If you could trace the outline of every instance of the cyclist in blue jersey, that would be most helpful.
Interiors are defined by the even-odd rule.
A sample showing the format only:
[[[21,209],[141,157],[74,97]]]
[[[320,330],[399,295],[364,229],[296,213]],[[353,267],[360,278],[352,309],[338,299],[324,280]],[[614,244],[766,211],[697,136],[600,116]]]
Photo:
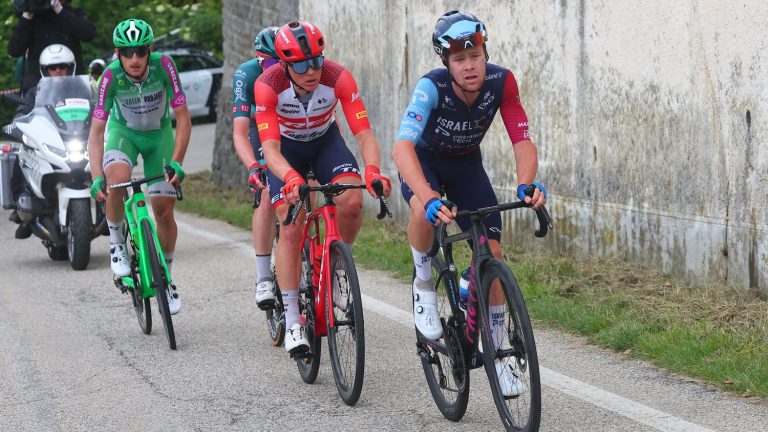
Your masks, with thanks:
[[[260,177],[262,173],[266,173],[266,166],[255,120],[256,109],[254,101],[254,83],[263,71],[279,61],[274,46],[276,32],[280,27],[267,27],[259,32],[253,42],[254,58],[240,65],[233,75],[233,95],[232,110],[234,118],[233,123],[233,140],[237,155],[249,171],[248,186],[253,192],[260,194],[263,204],[254,210],[252,218],[252,237],[256,258],[256,302],[260,309],[272,308],[275,302],[274,285],[271,269],[271,252],[275,234],[274,209],[269,202],[269,194]]]
[[[426,337],[437,341],[443,332],[437,311],[437,298],[431,278],[431,259],[425,254],[432,244],[433,226],[453,221],[458,208],[471,209],[497,205],[497,198],[483,165],[479,147],[496,114],[500,112],[512,144],[518,177],[517,196],[537,208],[546,203],[546,191],[542,185],[534,181],[538,164],[537,149],[529,136],[527,116],[521,104],[515,76],[508,69],[489,63],[486,46],[487,34],[485,25],[472,14],[457,9],[440,16],[433,33],[432,43],[445,68],[436,69],[426,74],[418,81],[401,123],[392,155],[401,176],[401,192],[411,210],[407,231],[417,275],[413,283],[414,320],[416,328]],[[493,256],[500,258],[501,217],[497,212],[484,220]],[[519,394],[521,388],[513,375],[501,380],[504,394]],[[504,313],[503,295],[491,293],[491,313]],[[464,231],[470,227],[469,218],[459,218],[455,220]],[[441,198],[443,192],[455,205],[450,209]],[[525,196],[529,184],[534,186],[533,197]],[[492,321],[502,324],[504,319]]]

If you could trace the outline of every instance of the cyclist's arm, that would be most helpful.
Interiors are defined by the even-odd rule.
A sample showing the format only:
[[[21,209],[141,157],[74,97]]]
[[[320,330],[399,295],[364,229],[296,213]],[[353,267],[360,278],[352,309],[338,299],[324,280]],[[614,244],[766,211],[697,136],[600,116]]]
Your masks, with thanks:
[[[419,140],[432,111],[437,108],[438,98],[438,92],[433,82],[426,78],[422,78],[417,84],[408,106],[403,116],[397,138],[393,148],[392,157],[400,174],[419,200],[422,205],[434,197],[439,198],[439,194],[431,188],[425,178],[415,151],[415,145]]]
[[[233,73],[233,99],[232,103],[233,119],[233,141],[235,150],[240,160],[246,167],[250,167],[256,160],[249,138],[249,133],[251,109],[251,105],[253,105],[253,93],[247,90],[253,86],[248,86],[249,77],[247,72],[242,66]]]
[[[88,140],[88,153],[90,162],[91,178],[95,179],[103,175],[103,170],[102,165],[104,150],[104,134],[107,121],[99,119],[94,116],[90,129]]]
[[[350,128],[360,147],[360,153],[365,165],[373,165],[380,168],[380,147],[376,138],[372,131],[368,118],[367,111],[358,90],[355,80],[349,71],[345,69],[338,78],[334,89],[337,99],[341,101],[342,108]]]
[[[254,86],[254,96],[256,103],[256,122],[267,166],[272,173],[282,180],[287,172],[293,168],[282,155],[280,149],[280,132],[278,116],[276,111],[277,99],[277,95],[274,90],[268,85],[258,80]]]
[[[534,182],[537,172],[538,162],[537,147],[530,139],[527,116],[521,104],[518,87],[513,74],[509,72],[506,78],[500,112],[512,144],[515,155],[516,169],[519,184],[530,184]],[[536,203],[535,207],[545,203],[544,194],[536,193],[532,199]]]
[[[185,103],[184,105],[174,108],[174,114],[176,121],[176,126],[174,150],[172,160],[183,163],[191,135],[191,116]]]
[[[174,61],[166,55],[161,56],[161,62],[163,69],[166,73],[167,81],[167,93],[170,99],[170,105],[174,112],[174,116],[176,120],[176,128],[174,149],[172,159],[182,165],[189,142],[191,131],[191,118],[186,104],[186,100]]]

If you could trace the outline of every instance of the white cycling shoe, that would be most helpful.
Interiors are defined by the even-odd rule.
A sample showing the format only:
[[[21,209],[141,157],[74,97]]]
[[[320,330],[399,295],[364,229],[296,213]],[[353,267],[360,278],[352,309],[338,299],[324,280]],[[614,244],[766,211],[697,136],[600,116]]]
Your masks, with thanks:
[[[300,323],[296,323],[291,328],[286,331],[284,342],[286,351],[293,356],[293,355],[309,351],[309,344],[305,333],[305,329]]]
[[[432,340],[437,340],[443,335],[443,331],[437,307],[437,295],[432,286],[431,281],[425,281],[415,278],[413,285],[413,302],[414,320],[417,330],[426,338]]]
[[[500,360],[494,360],[497,375],[502,393],[505,397],[515,397],[521,395],[525,390],[525,386],[522,380],[516,376],[511,366],[503,364]]]
[[[126,245],[124,244],[116,244],[110,243],[109,249],[111,269],[115,275],[121,277],[130,276],[131,272],[129,258],[128,260]]]
[[[265,280],[260,282],[256,286],[256,294],[255,294],[257,305],[261,310],[270,310],[274,308],[275,302],[276,300],[274,292],[274,281]]]
[[[177,292],[175,285],[168,285],[167,296],[170,314],[173,315],[177,314],[181,308],[181,300]]]

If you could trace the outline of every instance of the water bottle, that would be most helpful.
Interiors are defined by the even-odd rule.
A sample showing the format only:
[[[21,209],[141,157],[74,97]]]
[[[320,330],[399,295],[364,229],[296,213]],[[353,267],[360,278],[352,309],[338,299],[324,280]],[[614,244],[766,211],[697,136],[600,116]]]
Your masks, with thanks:
[[[466,303],[469,296],[469,287],[470,281],[469,283],[470,268],[466,268],[461,274],[459,282],[459,289],[460,305],[465,311],[467,307]]]

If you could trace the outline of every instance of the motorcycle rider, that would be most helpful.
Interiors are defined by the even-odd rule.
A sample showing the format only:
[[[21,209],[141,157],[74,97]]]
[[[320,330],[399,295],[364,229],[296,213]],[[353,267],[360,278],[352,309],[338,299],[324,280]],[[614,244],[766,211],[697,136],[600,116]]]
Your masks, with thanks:
[[[40,71],[41,77],[56,77],[70,75],[74,75],[76,71],[76,66],[75,57],[72,51],[66,46],[59,44],[54,44],[46,47],[42,52],[39,59]],[[15,118],[30,113],[34,107],[38,88],[37,86],[29,90],[17,109]],[[12,175],[12,191],[14,203],[17,200],[19,195],[23,192],[24,184],[23,177],[17,159]],[[28,222],[23,222],[16,211],[14,210],[9,219],[20,224],[15,233],[15,238],[20,239],[25,239],[31,237],[32,231]]]

